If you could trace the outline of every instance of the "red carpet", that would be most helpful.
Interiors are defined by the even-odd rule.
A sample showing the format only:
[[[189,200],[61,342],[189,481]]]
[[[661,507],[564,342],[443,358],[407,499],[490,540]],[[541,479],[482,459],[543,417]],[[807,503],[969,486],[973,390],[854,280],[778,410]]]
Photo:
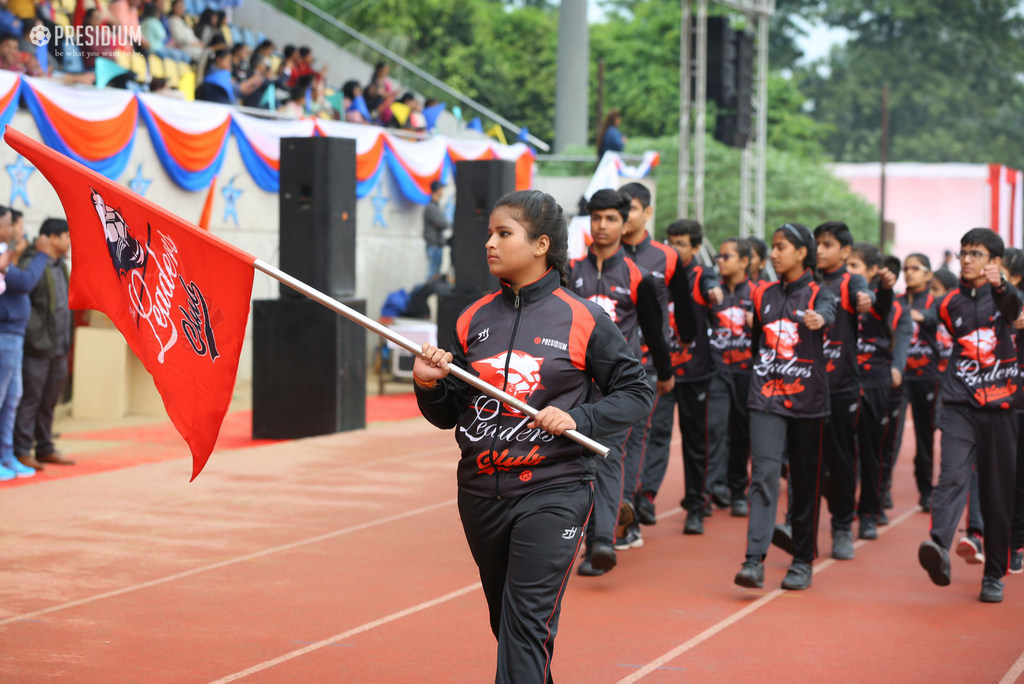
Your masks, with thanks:
[[[0,489],[22,486],[40,482],[107,471],[190,456],[188,446],[169,421],[81,432],[65,433],[62,439],[104,441],[121,443],[108,448],[68,454],[77,461],[75,466],[48,466],[34,477],[0,482]],[[414,393],[368,396],[366,402],[366,423],[404,420],[420,417]],[[252,439],[252,410],[229,412],[224,420],[214,451],[234,450],[270,444],[283,440]]]

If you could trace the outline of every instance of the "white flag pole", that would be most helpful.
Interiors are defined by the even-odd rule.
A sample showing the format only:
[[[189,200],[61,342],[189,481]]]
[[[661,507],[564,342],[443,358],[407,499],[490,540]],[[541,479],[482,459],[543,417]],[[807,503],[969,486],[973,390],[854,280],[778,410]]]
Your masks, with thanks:
[[[422,356],[422,347],[387,327],[358,312],[263,261],[257,258],[253,263],[253,267],[306,296],[418,356]],[[524,402],[484,381],[461,368],[450,363],[449,368],[452,375],[459,379],[528,416],[535,417],[538,411]],[[574,430],[568,430],[563,435],[606,458],[609,452],[608,448]]]

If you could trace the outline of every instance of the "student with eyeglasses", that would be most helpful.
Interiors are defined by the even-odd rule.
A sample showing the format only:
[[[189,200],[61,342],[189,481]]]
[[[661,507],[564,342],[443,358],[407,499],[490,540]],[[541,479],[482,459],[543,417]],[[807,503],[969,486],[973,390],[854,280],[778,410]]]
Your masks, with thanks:
[[[790,488],[793,494],[791,506],[793,560],[781,586],[786,590],[802,590],[811,586],[816,547],[824,422],[829,413],[829,385],[824,356],[824,328],[835,321],[836,303],[832,292],[815,281],[816,243],[809,229],[801,224],[787,223],[773,232],[771,262],[780,280],[756,291],[753,298],[752,346],[753,368],[748,399],[751,439],[751,470],[746,557],[733,582],[742,587],[758,588],[764,585],[764,560],[772,543],[777,510],[783,451],[788,451]]]
[[[750,445],[749,416],[747,405],[753,360],[751,352],[751,333],[753,297],[756,286],[747,278],[752,249],[746,240],[734,237],[721,241],[716,258],[724,299],[711,308],[711,326],[710,347],[715,369],[708,391],[708,438],[709,460],[708,481],[713,492],[723,490],[728,493],[731,515],[744,518],[748,513],[747,489]]]
[[[941,399],[943,404],[940,473],[932,498],[930,536],[919,547],[918,560],[934,584],[947,587],[951,581],[949,553],[967,498],[972,469],[977,469],[981,511],[985,529],[984,568],[980,600],[991,603],[1003,601],[1003,582],[1009,559],[1018,423],[1015,410],[1021,403],[1021,372],[1011,328],[1021,311],[1021,301],[1015,289],[1009,285],[999,269],[1005,246],[998,234],[988,228],[974,228],[961,238],[961,274],[959,287],[949,292],[939,305],[940,316],[954,340],[950,364],[942,379]]]
[[[940,375],[939,369],[940,347],[937,341],[938,313],[938,299],[928,290],[932,275],[930,260],[925,254],[913,253],[906,257],[903,270],[907,290],[897,298],[898,302],[910,311],[913,333],[908,351],[904,395],[912,415],[915,435],[914,475],[922,511],[928,514],[933,490],[935,417]],[[899,430],[900,435],[906,411],[900,413]]]

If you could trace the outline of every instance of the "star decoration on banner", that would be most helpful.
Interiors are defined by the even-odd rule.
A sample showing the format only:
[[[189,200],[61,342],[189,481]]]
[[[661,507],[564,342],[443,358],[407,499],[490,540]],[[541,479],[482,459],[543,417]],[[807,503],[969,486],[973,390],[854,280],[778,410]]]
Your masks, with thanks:
[[[11,179],[11,192],[9,206],[13,207],[16,199],[20,196],[23,200],[26,207],[31,207],[27,191],[26,183],[29,177],[36,169],[32,166],[26,163],[23,156],[19,154],[14,163],[6,165],[6,169]]]
[[[377,183],[377,190],[375,194],[371,199],[374,209],[373,227],[379,226],[383,228],[387,228],[387,224],[384,218],[383,211],[390,198],[383,195],[384,185],[384,176],[382,174]]]
[[[236,203],[244,191],[234,187],[234,183],[238,176],[233,176],[221,192],[225,202],[223,218],[223,223],[227,224],[229,217],[233,218],[236,225],[239,225],[239,220]]]
[[[145,179],[142,172],[143,163],[139,163],[134,177],[129,182],[129,186],[132,191],[141,196],[144,196],[152,182],[152,179]]]

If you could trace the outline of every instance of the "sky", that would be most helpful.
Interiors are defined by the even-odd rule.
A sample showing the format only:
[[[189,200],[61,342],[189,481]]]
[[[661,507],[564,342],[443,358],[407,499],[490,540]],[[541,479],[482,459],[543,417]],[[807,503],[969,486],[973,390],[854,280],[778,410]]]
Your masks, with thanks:
[[[805,54],[804,60],[811,61],[826,56],[833,45],[844,43],[850,33],[844,29],[831,28],[823,24],[810,24],[798,19],[800,23],[804,24],[808,31],[808,35],[797,41],[797,45]]]

